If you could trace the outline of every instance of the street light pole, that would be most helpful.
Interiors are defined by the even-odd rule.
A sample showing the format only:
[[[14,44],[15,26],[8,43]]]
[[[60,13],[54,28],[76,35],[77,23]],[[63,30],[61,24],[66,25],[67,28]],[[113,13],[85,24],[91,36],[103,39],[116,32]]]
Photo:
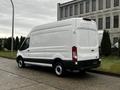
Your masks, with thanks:
[[[13,52],[14,39],[14,5],[12,0],[10,0],[12,7],[12,32],[11,45],[11,52]]]

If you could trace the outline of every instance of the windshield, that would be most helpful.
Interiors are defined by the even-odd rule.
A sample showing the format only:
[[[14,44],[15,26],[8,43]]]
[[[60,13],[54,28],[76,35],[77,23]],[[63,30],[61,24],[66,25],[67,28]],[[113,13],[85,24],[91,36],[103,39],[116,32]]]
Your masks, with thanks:
[[[23,42],[19,50],[24,50],[28,48],[29,46],[29,44],[30,38],[26,38]]]

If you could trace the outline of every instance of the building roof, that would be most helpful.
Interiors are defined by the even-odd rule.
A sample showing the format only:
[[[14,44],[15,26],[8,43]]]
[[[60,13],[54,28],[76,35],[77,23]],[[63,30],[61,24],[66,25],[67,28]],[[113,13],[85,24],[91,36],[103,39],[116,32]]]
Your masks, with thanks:
[[[65,6],[71,4],[73,4],[84,0],[73,0],[63,3],[59,3],[60,5],[60,7]]]

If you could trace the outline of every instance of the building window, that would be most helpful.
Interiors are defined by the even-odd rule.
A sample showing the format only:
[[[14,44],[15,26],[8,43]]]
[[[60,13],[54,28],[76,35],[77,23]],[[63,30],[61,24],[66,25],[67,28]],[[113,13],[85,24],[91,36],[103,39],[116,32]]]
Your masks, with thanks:
[[[117,16],[114,16],[114,28],[119,28],[119,15],[115,15]]]
[[[80,2],[80,14],[83,14],[84,12],[84,3],[82,2]]]
[[[70,9],[70,16],[74,15],[73,14],[73,6],[71,4]]]
[[[63,18],[63,8],[64,7],[60,8],[60,17]]]
[[[66,5],[65,10],[65,17],[69,16],[68,15],[68,7]]]
[[[98,21],[98,28],[99,30],[103,29],[103,18],[99,18]]]
[[[110,29],[110,17],[106,17],[106,29]]]
[[[119,5],[119,0],[114,0],[114,7],[120,6]]]
[[[99,0],[98,5],[99,5],[98,9],[101,10],[103,9],[103,0]]]
[[[92,11],[96,11],[96,0],[92,0]]]
[[[76,3],[74,10],[74,15],[78,15],[78,5]]]
[[[106,8],[110,8],[111,6],[111,0],[106,0]]]
[[[90,2],[88,1],[86,1],[86,13],[88,13],[90,8]]]

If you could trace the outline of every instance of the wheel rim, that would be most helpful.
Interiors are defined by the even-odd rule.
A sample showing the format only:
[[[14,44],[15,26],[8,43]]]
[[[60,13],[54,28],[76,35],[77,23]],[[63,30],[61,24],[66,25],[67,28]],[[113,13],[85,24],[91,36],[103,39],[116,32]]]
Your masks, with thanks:
[[[19,60],[18,65],[20,67],[22,67],[23,63],[22,60]]]
[[[62,73],[62,67],[59,65],[57,65],[55,69],[55,71],[57,75],[61,75]]]

